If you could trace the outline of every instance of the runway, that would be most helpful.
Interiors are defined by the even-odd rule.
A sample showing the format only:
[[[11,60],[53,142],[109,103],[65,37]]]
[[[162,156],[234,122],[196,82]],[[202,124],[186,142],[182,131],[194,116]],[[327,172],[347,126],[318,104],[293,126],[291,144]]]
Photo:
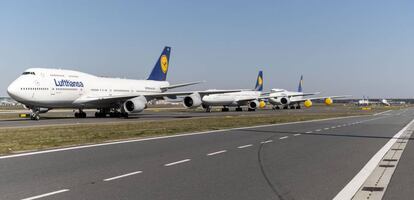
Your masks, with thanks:
[[[300,199],[332,199],[347,185],[372,157],[398,132],[414,119],[414,109],[406,109],[373,116],[367,116],[246,128],[214,132],[136,141],[41,152],[33,154],[24,154],[13,157],[0,157],[0,193],[2,199],[156,199]],[[386,193],[387,199],[410,199],[414,192],[410,190],[413,186],[412,161],[414,150],[410,141]]]

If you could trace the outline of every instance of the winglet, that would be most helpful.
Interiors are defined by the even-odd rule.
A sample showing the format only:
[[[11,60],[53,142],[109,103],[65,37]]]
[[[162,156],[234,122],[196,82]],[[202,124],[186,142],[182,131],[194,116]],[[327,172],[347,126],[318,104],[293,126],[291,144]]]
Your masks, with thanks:
[[[171,47],[166,46],[163,51],[156,63],[148,79],[148,80],[161,81],[166,81],[169,65],[169,61],[170,57]]]

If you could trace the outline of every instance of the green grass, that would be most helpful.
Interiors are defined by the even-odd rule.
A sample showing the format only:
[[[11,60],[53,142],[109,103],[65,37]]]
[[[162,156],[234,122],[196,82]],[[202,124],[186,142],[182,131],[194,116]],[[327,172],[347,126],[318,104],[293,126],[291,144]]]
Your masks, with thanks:
[[[126,122],[111,124],[96,124],[74,125],[28,128],[13,128],[0,130],[0,154],[8,154],[25,151],[39,150],[67,146],[100,143],[109,141],[158,136],[172,135],[176,134],[200,131],[216,130],[230,128],[269,124],[329,118],[355,115],[355,113],[349,112],[345,113],[302,114],[298,113],[274,116],[270,115],[238,116],[213,117],[207,118],[170,120],[166,121]]]

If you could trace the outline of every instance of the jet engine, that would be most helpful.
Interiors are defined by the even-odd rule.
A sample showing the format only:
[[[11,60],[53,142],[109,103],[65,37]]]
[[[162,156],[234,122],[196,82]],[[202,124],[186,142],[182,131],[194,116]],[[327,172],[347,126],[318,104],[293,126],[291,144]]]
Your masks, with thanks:
[[[123,106],[123,110],[128,113],[138,113],[143,111],[147,106],[147,101],[145,97],[141,96],[140,96],[128,100],[124,102]]]
[[[324,101],[327,106],[328,104],[328,106],[333,104],[333,99],[331,98],[326,98]]]
[[[259,105],[260,107],[260,102],[256,100],[252,100],[254,101],[250,101],[248,105],[249,109],[256,109]]]
[[[279,97],[269,98],[269,102],[274,105],[289,105],[290,103],[290,99],[286,96],[282,96],[284,97]]]
[[[287,97],[282,97],[278,99],[280,104],[283,105],[289,105],[290,103],[290,99]]]
[[[198,107],[202,104],[202,100],[200,95],[198,93],[194,93],[190,95],[185,97],[183,100],[183,103],[186,108],[194,108]]]
[[[312,107],[313,104],[311,100],[309,100],[309,99],[305,101],[304,104],[305,107],[308,108]]]

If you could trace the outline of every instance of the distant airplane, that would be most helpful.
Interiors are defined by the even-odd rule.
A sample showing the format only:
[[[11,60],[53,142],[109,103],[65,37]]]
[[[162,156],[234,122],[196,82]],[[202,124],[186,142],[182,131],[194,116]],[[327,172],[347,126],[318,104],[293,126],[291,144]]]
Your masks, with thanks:
[[[254,90],[246,91],[247,90],[237,92],[216,94],[202,95],[193,94],[193,95],[185,97],[183,102],[184,102],[185,107],[190,108],[195,108],[201,106],[205,109],[206,112],[210,112],[212,106],[223,106],[222,111],[225,112],[229,111],[229,107],[236,107],[236,111],[242,111],[242,106],[247,106],[249,111],[255,111],[259,107],[264,107],[267,105],[263,100],[266,98],[262,96],[263,86],[263,73],[264,72],[260,71],[257,78],[256,85]]]
[[[305,107],[310,107],[313,105],[312,101],[315,100],[324,100],[325,104],[329,105],[333,104],[333,99],[337,98],[341,98],[348,97],[347,95],[339,96],[314,97],[307,98],[309,97],[306,96],[310,96],[315,95],[320,93],[321,92],[304,93],[303,90],[303,74],[300,79],[300,80],[297,92],[292,91],[288,91],[284,89],[272,89],[270,94],[269,97],[269,103],[273,105],[273,109],[280,109],[281,106],[284,109],[301,109],[301,103],[303,103]]]
[[[165,47],[157,61],[148,79],[146,80],[138,80],[100,77],[85,73],[75,71],[56,69],[32,68],[27,70],[8,87],[7,92],[13,99],[21,103],[31,110],[31,119],[36,120],[40,119],[40,113],[45,113],[54,108],[71,108],[80,110],[74,114],[76,118],[85,118],[86,114],[83,109],[95,108],[99,111],[95,113],[95,117],[129,117],[127,115],[142,112],[147,106],[147,102],[154,99],[161,99],[164,97],[173,97],[177,95],[191,95],[195,91],[185,92],[165,92],[169,89],[177,88],[197,84],[201,82],[195,82],[172,85],[166,80],[169,67],[169,62],[171,47]],[[206,91],[202,94],[211,94],[227,92],[235,92],[233,91]]]
[[[360,106],[366,106],[375,105],[373,104],[378,105],[391,106],[391,104],[392,102],[387,101],[389,100],[383,99],[382,99],[378,101],[373,101],[369,99],[370,98],[364,96],[363,99],[359,100],[358,99],[357,105]]]

